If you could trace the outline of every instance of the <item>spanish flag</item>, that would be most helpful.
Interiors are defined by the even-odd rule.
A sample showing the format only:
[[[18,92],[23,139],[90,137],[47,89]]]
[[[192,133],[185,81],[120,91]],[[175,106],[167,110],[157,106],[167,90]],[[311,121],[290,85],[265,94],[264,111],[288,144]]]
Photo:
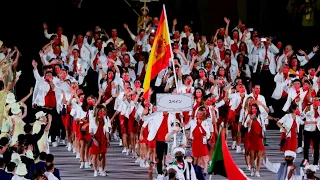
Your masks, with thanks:
[[[158,74],[169,65],[169,59],[173,57],[172,52],[172,50],[170,42],[170,36],[169,32],[167,19],[166,15],[165,6],[163,6],[163,8],[158,26],[155,37],[154,42],[152,46],[151,52],[149,57],[148,64],[147,68],[143,85],[144,90],[144,94],[143,96],[145,100],[148,100],[148,96],[150,88],[150,83],[157,75]]]

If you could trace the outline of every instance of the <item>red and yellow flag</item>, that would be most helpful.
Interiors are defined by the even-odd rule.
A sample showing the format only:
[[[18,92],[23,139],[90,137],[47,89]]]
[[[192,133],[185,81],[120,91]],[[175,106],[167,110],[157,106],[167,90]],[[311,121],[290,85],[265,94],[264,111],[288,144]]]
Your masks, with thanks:
[[[143,85],[144,91],[144,99],[148,101],[148,97],[150,89],[150,82],[164,69],[169,65],[169,59],[172,58],[172,51],[170,42],[170,38],[167,20],[165,8],[164,6],[163,8],[158,26],[155,37],[151,52],[149,57],[148,64],[147,68]]]

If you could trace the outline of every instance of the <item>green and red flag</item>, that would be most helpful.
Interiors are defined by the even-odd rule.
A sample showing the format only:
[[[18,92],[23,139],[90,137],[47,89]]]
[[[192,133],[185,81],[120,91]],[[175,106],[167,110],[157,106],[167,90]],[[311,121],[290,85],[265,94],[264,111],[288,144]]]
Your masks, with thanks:
[[[233,160],[229,151],[228,148],[225,138],[225,134],[223,130],[221,130],[216,143],[214,152],[212,158],[212,162],[210,167],[208,171],[209,174],[220,175],[225,177],[229,180],[246,180],[248,179],[244,173],[237,166]]]

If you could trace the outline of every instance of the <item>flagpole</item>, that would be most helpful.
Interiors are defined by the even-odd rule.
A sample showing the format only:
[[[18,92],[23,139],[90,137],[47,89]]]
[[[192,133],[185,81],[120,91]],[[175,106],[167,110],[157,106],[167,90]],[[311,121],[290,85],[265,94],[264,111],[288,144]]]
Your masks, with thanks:
[[[167,31],[168,29],[168,36],[170,51],[171,56],[171,60],[173,68],[175,83],[177,92],[179,93],[178,81],[177,80],[177,75],[175,71],[174,63],[173,58],[174,57],[173,54],[170,40],[170,36],[168,24],[168,21],[166,11],[165,6],[163,3],[164,16],[165,16]]]

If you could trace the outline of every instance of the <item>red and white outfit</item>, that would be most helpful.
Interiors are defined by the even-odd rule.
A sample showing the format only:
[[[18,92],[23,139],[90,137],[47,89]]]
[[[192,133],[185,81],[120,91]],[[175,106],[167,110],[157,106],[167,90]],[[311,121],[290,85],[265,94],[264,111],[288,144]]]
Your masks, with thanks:
[[[304,123],[299,116],[296,115],[296,116],[295,120],[292,115],[293,114],[287,114],[281,118],[278,122],[282,124],[282,125],[287,131],[288,132],[284,132],[282,129],[280,130],[281,134],[281,139],[286,138],[286,141],[284,146],[279,149],[284,152],[285,151],[290,150],[295,152],[297,147],[298,141],[297,137],[297,133],[299,133],[299,125],[305,124]]]
[[[98,141],[99,145],[100,146],[96,146],[93,142],[91,145],[90,150],[89,148],[89,153],[93,155],[102,154],[107,152],[107,134],[111,128],[111,123],[109,119],[104,117],[104,120],[99,122],[98,125],[96,124],[95,119],[96,118],[91,115],[90,116],[89,133],[92,134],[94,134],[95,139]]]
[[[248,141],[250,142],[248,145],[248,150],[255,151],[264,151],[265,149],[264,145],[263,144],[263,140],[265,129],[264,119],[263,121],[260,116],[260,114],[257,118],[257,119],[252,121],[248,126],[247,121],[249,121],[251,119],[250,115],[251,114],[247,115],[246,121],[244,125],[246,127],[248,127]]]

